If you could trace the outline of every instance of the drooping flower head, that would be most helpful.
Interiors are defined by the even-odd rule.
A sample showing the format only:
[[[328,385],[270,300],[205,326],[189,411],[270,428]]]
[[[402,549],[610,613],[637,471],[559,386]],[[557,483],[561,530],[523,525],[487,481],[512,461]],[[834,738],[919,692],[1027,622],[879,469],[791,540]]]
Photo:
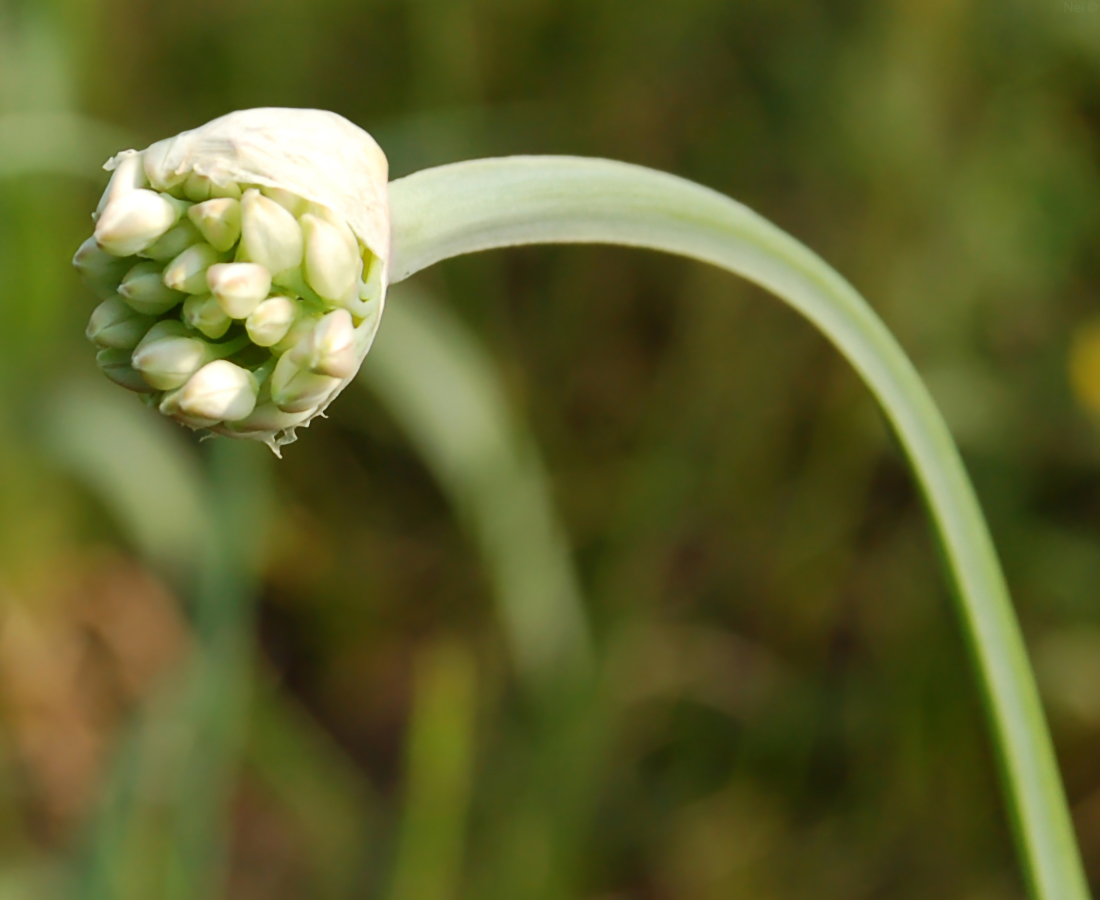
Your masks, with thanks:
[[[101,299],[86,329],[102,371],[117,384],[143,394],[150,404],[185,425],[229,436],[262,440],[275,450],[294,439],[295,430],[320,414],[356,374],[375,336],[383,308],[390,251],[386,158],[371,136],[340,116],[326,111],[266,108],[236,112],[139,151],[122,151],[104,166],[114,174],[94,214],[95,232],[78,250],[73,263]]]

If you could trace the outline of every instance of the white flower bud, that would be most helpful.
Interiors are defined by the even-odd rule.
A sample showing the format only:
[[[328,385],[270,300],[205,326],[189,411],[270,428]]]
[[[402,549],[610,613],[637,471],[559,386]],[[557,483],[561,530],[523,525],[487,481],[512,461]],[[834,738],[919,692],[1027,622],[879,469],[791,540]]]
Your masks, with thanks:
[[[345,309],[337,309],[325,315],[311,333],[308,339],[308,368],[316,373],[342,379],[350,377],[357,371],[360,362],[355,327],[350,313]]]
[[[216,360],[205,365],[188,380],[176,398],[179,409],[187,416],[220,421],[234,421],[247,417],[255,407],[258,389],[255,377],[249,371],[226,360]]]
[[[133,264],[131,260],[118,258],[101,249],[96,242],[94,237],[90,237],[78,249],[73,258],[73,264],[83,279],[101,299],[109,299],[115,295],[124,276]]]
[[[96,224],[95,238],[101,248],[115,256],[131,256],[144,249],[173,226],[185,210],[187,204],[174,198],[146,189],[136,189],[117,197],[105,207]]]
[[[169,416],[176,421],[193,429],[207,429],[220,423],[217,419],[202,418],[186,415],[180,408],[178,401],[183,389],[179,388],[162,394],[157,409],[164,415]]]
[[[201,233],[204,239],[219,252],[225,252],[231,249],[241,236],[241,207],[239,201],[231,198],[218,198],[199,203],[188,210],[189,219]]]
[[[129,192],[146,187],[148,183],[144,173],[141,154],[132,150],[119,155],[117,167],[116,167],[93,216],[93,221],[97,221],[109,203]]]
[[[301,264],[303,252],[303,238],[301,228],[293,215],[275,201],[263,196],[257,189],[246,190],[241,200],[242,232],[239,256],[242,260],[254,262],[263,266],[274,276],[286,270],[294,268]]]
[[[181,253],[164,269],[163,282],[169,288],[189,294],[199,294],[208,292],[207,279],[207,270],[218,261],[219,257],[216,250],[208,244],[200,243],[188,248]]]
[[[170,390],[181,386],[200,368],[212,359],[213,353],[210,347],[200,339],[188,336],[181,322],[162,322],[154,326],[133,352],[131,363],[149,385],[158,390]]]
[[[87,338],[99,347],[126,350],[132,350],[139,343],[155,321],[152,317],[139,314],[119,297],[115,296],[101,303],[92,313],[86,332]]]
[[[154,262],[141,262],[129,269],[117,291],[131,307],[143,314],[154,316],[160,315],[172,309],[182,301],[183,295],[165,286],[160,265]]]
[[[221,305],[226,314],[235,319],[243,319],[252,313],[267,295],[271,287],[271,272],[259,263],[223,263],[211,266],[206,275],[206,282],[210,291]]]
[[[353,377],[378,327],[384,302],[390,231],[386,197],[386,159],[370,136],[339,116],[315,110],[258,109],[234,113],[151,146],[139,155],[131,151],[116,156],[106,167],[119,170],[97,225],[106,250],[171,260],[162,274],[146,263],[119,290],[126,302],[143,313],[172,316],[153,326],[134,350],[134,364],[110,360],[122,382],[157,382],[159,410],[187,425],[265,441],[274,449],[294,439],[294,428],[309,423]],[[185,399],[185,387],[196,372],[217,359],[247,359],[253,382],[261,385],[259,407],[235,422],[212,416],[226,411]],[[77,261],[106,299],[122,276],[84,250]],[[165,221],[164,202],[173,207],[172,220],[153,223],[148,200],[134,201],[134,196],[154,197]],[[264,272],[215,268],[230,259]],[[324,308],[345,310],[316,331]],[[232,340],[231,316],[246,325]],[[150,298],[149,282],[159,277],[159,296]],[[219,397],[236,395],[223,378]],[[176,223],[189,201],[196,205],[182,223]],[[182,298],[178,291],[190,294],[182,309],[171,310]],[[238,371],[234,376],[242,398],[247,394]],[[268,298],[271,283],[278,285],[278,296]],[[127,218],[125,203],[140,208]],[[364,273],[363,259],[373,262]]]
[[[252,342],[260,347],[271,347],[286,337],[298,314],[297,304],[290,298],[283,296],[272,296],[262,301],[246,319],[246,330]]]
[[[131,365],[131,351],[124,349],[107,348],[99,350],[96,356],[96,362],[101,371],[112,381],[129,390],[140,393],[152,393],[154,390]]]
[[[233,322],[211,294],[203,295],[190,295],[185,299],[181,312],[181,318],[186,325],[199,331],[210,339],[217,339],[225,335]]]
[[[340,386],[341,379],[311,372],[307,366],[307,360],[304,348],[300,346],[286,353],[277,362],[270,380],[270,392],[272,401],[280,410],[290,413],[303,412],[323,405]]]
[[[184,218],[140,253],[142,257],[159,261],[172,260],[189,247],[201,241],[200,233],[188,219]]]
[[[327,300],[337,302],[347,297],[355,288],[362,266],[358,243],[347,225],[338,226],[313,214],[306,214],[301,217],[301,227],[305,242],[304,263],[304,273],[306,281],[318,295]]]

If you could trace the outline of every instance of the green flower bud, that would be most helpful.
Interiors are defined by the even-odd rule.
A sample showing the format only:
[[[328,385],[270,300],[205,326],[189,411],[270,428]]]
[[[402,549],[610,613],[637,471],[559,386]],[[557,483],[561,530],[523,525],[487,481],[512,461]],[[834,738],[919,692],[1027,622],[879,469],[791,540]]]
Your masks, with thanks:
[[[134,350],[131,361],[132,365],[150,386],[158,390],[170,390],[181,386],[200,368],[212,359],[214,354],[208,344],[198,338],[187,336],[186,328],[181,322],[165,321],[154,326]]]
[[[153,262],[141,262],[129,269],[117,291],[128,304],[138,312],[147,315],[157,316],[169,311],[182,301],[183,295],[176,291],[170,289],[164,284],[160,264]]]
[[[120,259],[101,249],[96,242],[94,237],[89,237],[78,249],[73,258],[73,264],[85,282],[101,299],[109,299],[115,295],[124,276],[132,264],[132,260]]]
[[[181,253],[166,266],[163,273],[163,284],[169,288],[189,294],[200,294],[208,292],[207,277],[207,270],[219,260],[218,253],[209,244],[199,243],[189,247]]]
[[[252,342],[261,347],[270,347],[280,342],[287,334],[298,315],[298,305],[290,298],[283,296],[272,296],[262,301],[246,319],[246,330]]]
[[[143,250],[175,224],[186,208],[187,204],[174,198],[146,189],[135,189],[116,198],[105,207],[96,224],[95,237],[99,246],[110,254],[121,257],[133,255]]]
[[[338,226],[313,214],[306,214],[301,217],[301,227],[305,243],[304,258],[304,272],[307,283],[321,298],[337,303],[354,291],[362,268],[362,262],[357,241],[347,225]]]
[[[300,305],[298,315],[285,336],[270,348],[274,355],[280,356],[296,347],[304,341],[307,340],[321,318],[319,314],[312,312],[304,312]]]
[[[240,200],[242,196],[242,191],[239,185],[231,181],[224,184],[213,182],[211,188],[211,199],[227,198],[231,199]]]
[[[355,327],[350,313],[345,309],[337,309],[325,315],[313,330],[308,339],[308,368],[316,373],[342,379],[350,377],[357,371],[360,361]]]
[[[290,191],[277,187],[263,186],[260,193],[277,203],[297,218],[309,209],[310,203],[303,197]]]
[[[279,360],[271,376],[270,385],[271,400],[282,412],[296,413],[314,409],[325,403],[341,383],[341,379],[311,372],[307,366],[307,350],[300,346],[286,353]]]
[[[188,210],[189,219],[201,233],[204,239],[219,252],[227,252],[239,240],[241,233],[241,206],[239,201],[231,198],[218,198],[199,203]]]
[[[152,317],[139,314],[119,297],[115,296],[101,303],[92,314],[86,332],[88,339],[100,347],[124,350],[132,350],[141,340],[155,321]]]
[[[263,196],[256,188],[245,191],[241,201],[242,231],[239,258],[262,265],[274,276],[300,265],[303,257],[303,238],[301,228],[293,215],[275,201]]]
[[[219,429],[220,433],[241,436],[272,434],[291,429],[306,422],[314,413],[313,408],[297,413],[289,413],[279,409],[274,403],[269,402],[259,406],[248,416],[240,420],[227,423],[226,430]]]
[[[254,311],[270,290],[272,277],[268,269],[257,263],[236,262],[212,265],[206,275],[206,281],[210,291],[221,305],[226,314],[235,319],[244,319]]]
[[[129,390],[140,393],[152,393],[154,390],[131,365],[131,352],[125,349],[105,348],[96,353],[96,363],[105,376],[117,384]]]
[[[205,176],[192,172],[183,184],[182,192],[187,199],[197,203],[214,198],[227,198],[240,199],[241,193],[239,186],[232,182],[225,184],[219,184]]]
[[[186,217],[174,226],[140,253],[142,257],[159,261],[172,260],[189,247],[200,242],[201,237],[198,231]]]
[[[255,407],[258,389],[257,381],[251,372],[226,360],[215,360],[202,367],[188,380],[176,398],[179,409],[187,416],[218,421],[234,421],[247,417]]]
[[[192,172],[183,183],[182,191],[185,197],[189,200],[196,203],[200,203],[211,198],[211,193],[212,183],[210,179],[196,173]]]
[[[128,151],[124,154],[120,154],[119,161],[93,215],[93,221],[97,221],[111,202],[132,191],[147,187],[148,183],[144,173],[141,154],[134,151]]]
[[[186,325],[197,330],[210,339],[218,339],[225,335],[233,322],[226,314],[212,294],[202,295],[190,295],[184,301],[181,313],[181,318]]]

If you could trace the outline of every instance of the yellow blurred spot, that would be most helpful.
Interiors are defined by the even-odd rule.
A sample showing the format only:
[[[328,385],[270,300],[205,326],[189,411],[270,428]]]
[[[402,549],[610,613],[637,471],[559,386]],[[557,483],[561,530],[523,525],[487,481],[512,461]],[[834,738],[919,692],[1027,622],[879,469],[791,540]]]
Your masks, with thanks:
[[[1100,729],[1100,691],[1096,690],[1100,682],[1100,627],[1077,626],[1054,631],[1044,636],[1036,645],[1035,660],[1039,683],[1044,695],[1058,711],[1087,727]]]
[[[1092,412],[1100,414],[1100,321],[1093,321],[1077,330],[1070,347],[1069,360],[1069,371],[1072,388],[1081,403]]]

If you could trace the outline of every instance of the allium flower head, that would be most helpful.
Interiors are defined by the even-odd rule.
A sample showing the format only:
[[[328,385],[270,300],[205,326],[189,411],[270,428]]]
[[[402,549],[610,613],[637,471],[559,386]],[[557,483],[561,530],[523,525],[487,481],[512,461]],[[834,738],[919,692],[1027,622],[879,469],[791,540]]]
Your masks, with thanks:
[[[383,308],[389,256],[389,217],[386,194],[387,160],[373,138],[337,114],[324,111],[268,108],[236,112],[139,151],[123,151],[104,166],[114,174],[94,214],[95,232],[78,250],[73,263],[103,302],[93,314],[86,334],[99,349],[97,360],[105,375],[183,424],[229,436],[263,440],[276,451],[324,409],[356,374],[376,333]]]

